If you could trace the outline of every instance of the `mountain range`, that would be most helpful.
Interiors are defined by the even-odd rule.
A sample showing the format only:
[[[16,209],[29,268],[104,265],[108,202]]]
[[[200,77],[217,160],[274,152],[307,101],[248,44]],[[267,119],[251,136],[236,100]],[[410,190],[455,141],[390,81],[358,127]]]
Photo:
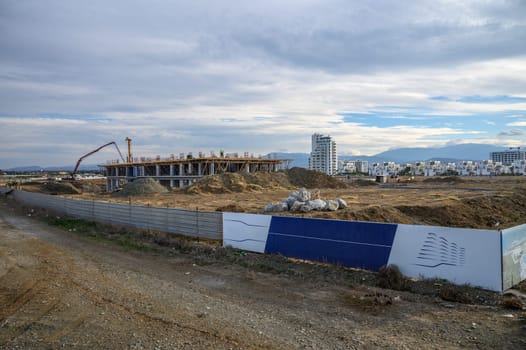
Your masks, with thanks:
[[[507,147],[484,144],[472,144],[462,144],[431,148],[418,147],[412,148],[400,148],[387,151],[371,156],[340,155],[338,160],[355,160],[360,159],[371,163],[391,161],[399,163],[433,160],[448,161],[452,162],[466,160],[486,160],[490,158],[490,152],[503,151]],[[290,167],[308,167],[308,163],[309,153],[290,153],[274,152],[264,156],[268,158],[287,159],[291,159]],[[72,165],[60,167],[27,166],[5,169],[8,171],[27,172],[32,171],[61,171],[59,170],[72,171]],[[81,171],[90,171],[99,169],[98,164],[82,164],[79,169]]]
[[[371,156],[339,155],[339,160],[363,160],[371,163],[392,161],[398,163],[408,163],[420,161],[437,160],[445,162],[452,162],[466,160],[473,160],[473,161],[490,159],[490,152],[504,151],[507,147],[484,144],[473,144],[460,144],[441,147],[428,147],[400,148],[387,151]],[[268,155],[273,158],[281,158],[293,160],[289,166],[308,167],[308,163],[309,153],[272,153]]]

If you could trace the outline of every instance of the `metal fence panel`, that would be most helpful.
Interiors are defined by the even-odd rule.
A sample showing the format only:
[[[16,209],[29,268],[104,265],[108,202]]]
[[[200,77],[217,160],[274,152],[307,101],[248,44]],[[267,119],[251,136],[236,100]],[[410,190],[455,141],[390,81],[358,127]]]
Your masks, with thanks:
[[[85,200],[80,200],[15,190],[12,194],[16,200],[27,205],[45,208],[74,217],[117,224],[139,228],[211,239],[222,239],[222,213],[218,212],[195,211],[182,209],[168,208],[162,208]]]

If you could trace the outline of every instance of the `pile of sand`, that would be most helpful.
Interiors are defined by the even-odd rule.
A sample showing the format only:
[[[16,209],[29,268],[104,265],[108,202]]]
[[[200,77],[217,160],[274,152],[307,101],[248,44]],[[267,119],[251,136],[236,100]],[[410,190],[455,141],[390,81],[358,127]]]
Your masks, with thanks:
[[[114,196],[119,196],[124,197],[148,194],[163,193],[168,192],[168,189],[158,183],[154,180],[150,178],[146,178],[140,179],[128,183],[123,187],[121,191],[115,193]]]
[[[287,189],[292,187],[284,173],[272,173],[261,172],[257,173],[227,173],[216,175],[205,176],[197,181],[191,186],[184,189],[186,193],[194,194],[199,193],[232,193],[250,191],[272,190],[281,189]]]
[[[313,189],[318,188],[345,188],[350,186],[338,179],[319,172],[297,167],[281,172],[233,173],[227,173],[216,175],[209,175],[197,181],[191,186],[185,189],[186,193],[194,194],[201,193],[232,193],[250,191],[275,190],[282,189],[291,189],[301,187]]]

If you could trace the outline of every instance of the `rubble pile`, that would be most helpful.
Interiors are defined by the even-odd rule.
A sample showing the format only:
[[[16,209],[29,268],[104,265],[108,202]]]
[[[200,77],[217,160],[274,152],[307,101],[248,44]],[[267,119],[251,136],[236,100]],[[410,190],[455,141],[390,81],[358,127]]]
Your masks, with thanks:
[[[296,212],[325,211],[336,211],[347,207],[347,203],[341,198],[337,198],[334,200],[324,200],[319,198],[319,191],[311,192],[302,187],[299,191],[292,191],[286,199],[280,202],[275,202],[267,204],[264,209],[265,212],[281,212],[285,211]]]

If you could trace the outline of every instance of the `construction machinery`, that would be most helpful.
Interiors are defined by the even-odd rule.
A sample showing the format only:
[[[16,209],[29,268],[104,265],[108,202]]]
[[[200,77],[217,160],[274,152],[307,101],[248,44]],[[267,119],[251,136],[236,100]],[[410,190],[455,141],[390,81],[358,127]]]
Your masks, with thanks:
[[[79,158],[71,174],[71,179],[75,179],[75,175],[76,175],[81,162],[84,159],[104,148],[113,144],[117,150],[123,163],[127,163],[126,162],[116,142],[112,141],[101,146],[94,150],[93,150]]]

